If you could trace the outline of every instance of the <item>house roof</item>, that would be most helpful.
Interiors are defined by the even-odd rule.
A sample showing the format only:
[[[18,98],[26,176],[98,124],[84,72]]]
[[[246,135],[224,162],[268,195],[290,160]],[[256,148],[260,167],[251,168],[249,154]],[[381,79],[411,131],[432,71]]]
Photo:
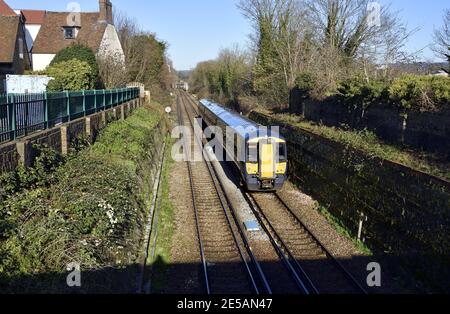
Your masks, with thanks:
[[[9,7],[4,1],[5,0],[0,0],[0,15],[5,16],[14,16],[18,15],[14,12],[14,10]]]
[[[6,16],[0,15],[0,44],[1,42],[0,49],[0,63],[12,63],[14,59],[14,54],[16,46],[17,36],[20,21],[20,17],[16,15],[14,16]]]
[[[76,39],[65,39],[64,35],[63,28],[69,26],[70,22],[68,19],[71,13],[69,12],[47,12],[43,23],[34,43],[33,53],[42,54],[55,54],[74,43],[78,43],[86,45],[92,49],[96,53],[99,48],[108,23],[99,22],[99,13],[80,13],[80,28]]]
[[[26,24],[36,24],[40,25],[44,23],[45,15],[46,15],[46,11],[42,10],[20,10],[25,17],[26,21]]]

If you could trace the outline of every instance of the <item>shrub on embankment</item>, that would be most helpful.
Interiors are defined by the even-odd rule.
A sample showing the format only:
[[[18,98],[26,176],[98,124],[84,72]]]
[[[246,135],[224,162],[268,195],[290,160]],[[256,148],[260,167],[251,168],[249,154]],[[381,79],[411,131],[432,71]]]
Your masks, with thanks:
[[[85,274],[108,276],[107,268],[112,267],[128,267],[136,263],[137,255],[140,251],[142,231],[145,220],[152,179],[152,168],[164,137],[163,127],[157,126],[160,116],[159,111],[140,108],[125,120],[112,123],[103,131],[95,144],[75,155],[70,156],[62,163],[56,163],[57,154],[53,163],[42,155],[33,168],[26,172],[21,169],[2,178],[0,183],[4,191],[0,193],[0,291],[37,292],[63,292],[67,287],[65,280],[67,264],[75,262],[81,265],[84,284],[88,279]],[[129,275],[124,278],[128,285],[115,281],[116,286],[126,292],[132,291],[129,285],[135,278]],[[51,171],[37,171],[42,168],[42,158],[45,165],[53,164]],[[111,287],[96,287],[102,292],[107,292]],[[86,290],[93,286],[85,285]],[[99,286],[98,280],[92,280]]]
[[[380,153],[383,147],[374,149],[357,141],[358,137],[351,137],[347,134],[332,134],[332,128],[320,127],[322,132],[318,131],[319,127],[306,128],[305,123],[299,125],[291,120],[287,123],[281,119],[254,112],[249,117],[264,125],[278,125],[289,144],[290,180],[308,190],[355,238],[358,233],[359,223],[363,222],[362,237],[366,243],[377,255],[381,255],[388,262],[383,266],[392,268],[392,272],[401,272],[403,267],[416,277],[408,279],[414,283],[419,279],[434,291],[450,291],[450,211],[450,182],[413,169],[385,158]],[[443,177],[448,177],[449,173],[437,171]]]
[[[322,123],[329,126],[338,126],[345,125],[358,130],[366,128],[374,132],[383,140],[408,146],[415,149],[441,153],[449,158],[448,154],[450,147],[448,124],[450,123],[450,78],[446,77],[405,75],[391,81],[372,80],[368,82],[360,78],[350,79],[340,82],[337,93],[324,99],[316,99],[311,96],[311,86],[300,82],[291,94],[290,108],[292,113],[299,113],[309,120]]]

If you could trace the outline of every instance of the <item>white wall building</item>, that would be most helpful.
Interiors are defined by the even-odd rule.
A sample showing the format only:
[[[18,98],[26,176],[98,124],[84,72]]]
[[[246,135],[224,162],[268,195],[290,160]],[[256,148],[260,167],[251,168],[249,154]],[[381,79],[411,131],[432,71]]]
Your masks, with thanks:
[[[98,57],[107,57],[114,56],[120,62],[124,64],[125,58],[123,50],[115,27],[113,23],[112,6],[110,0],[99,0],[99,12],[87,13],[84,12],[75,14],[71,12],[47,12],[43,15],[42,24],[34,23],[30,23],[28,32],[32,48],[33,70],[37,71],[44,70],[51,62],[57,53],[63,49],[75,44],[82,44],[91,48]]]
[[[32,52],[33,45],[44,21],[46,13],[46,11],[40,10],[15,10],[16,14],[20,15],[21,13],[25,18],[26,41],[27,43],[28,51]]]

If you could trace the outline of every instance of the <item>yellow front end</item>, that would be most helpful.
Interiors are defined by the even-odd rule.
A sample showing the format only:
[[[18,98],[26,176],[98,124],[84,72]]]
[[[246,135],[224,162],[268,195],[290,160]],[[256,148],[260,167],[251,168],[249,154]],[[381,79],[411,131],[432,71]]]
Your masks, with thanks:
[[[274,145],[271,143],[267,144],[262,144],[261,147],[260,174],[261,180],[271,179],[275,179],[276,176],[275,171],[276,173],[275,160]]]
[[[279,190],[283,185],[286,178],[288,165],[287,160],[286,142],[278,138],[257,138],[248,142],[247,153],[247,161],[245,164],[247,188],[251,191],[272,191]]]

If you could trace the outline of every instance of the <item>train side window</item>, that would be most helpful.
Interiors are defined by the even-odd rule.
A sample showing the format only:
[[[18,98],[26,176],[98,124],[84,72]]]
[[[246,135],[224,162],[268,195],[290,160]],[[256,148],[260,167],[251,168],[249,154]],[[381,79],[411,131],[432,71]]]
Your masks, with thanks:
[[[280,162],[285,162],[287,161],[286,150],[286,144],[282,143],[279,143],[278,146],[279,147],[278,152],[278,157]]]
[[[258,161],[258,157],[259,153],[258,148],[258,143],[249,143],[247,147],[247,160],[248,162],[257,163]]]

